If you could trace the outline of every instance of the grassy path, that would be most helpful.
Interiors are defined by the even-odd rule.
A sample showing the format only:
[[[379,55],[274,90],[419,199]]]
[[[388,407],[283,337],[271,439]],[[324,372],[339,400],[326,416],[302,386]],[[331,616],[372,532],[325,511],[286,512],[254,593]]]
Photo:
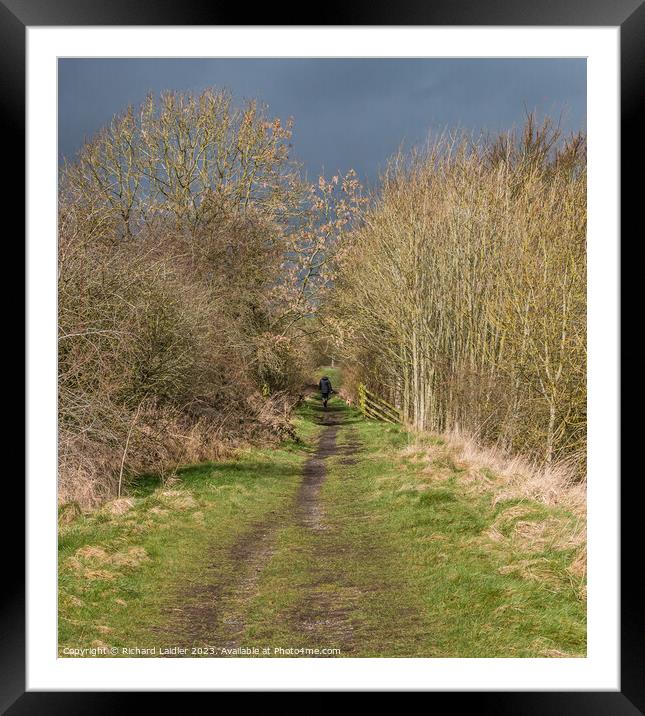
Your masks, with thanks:
[[[570,573],[574,550],[547,543],[531,544],[516,538],[515,525],[572,519],[566,513],[531,502],[508,501],[494,504],[485,490],[473,490],[465,480],[466,469],[449,461],[438,442],[423,448],[408,446],[409,437],[401,428],[364,421],[358,413],[335,398],[325,414],[317,400],[308,399],[295,420],[300,440],[271,450],[248,450],[229,462],[200,465],[183,470],[177,483],[160,489],[154,479],[142,480],[133,498],[62,527],[59,543],[59,642],[61,655],[156,656],[280,656],[303,655],[336,656],[456,656],[481,657],[577,656],[585,654],[585,607],[582,584]]]

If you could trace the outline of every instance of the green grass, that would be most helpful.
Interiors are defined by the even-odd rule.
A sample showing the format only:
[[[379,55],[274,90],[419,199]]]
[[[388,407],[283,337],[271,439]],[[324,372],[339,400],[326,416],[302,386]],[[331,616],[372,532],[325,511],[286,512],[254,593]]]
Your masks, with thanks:
[[[307,400],[293,419],[300,439],[275,449],[241,451],[233,461],[185,467],[167,497],[154,476],[142,477],[133,489],[134,506],[121,516],[100,512],[80,517],[61,530],[59,541],[59,640],[61,655],[65,647],[227,644],[223,623],[236,624],[236,644],[265,648],[339,648],[341,656],[499,657],[584,656],[586,649],[586,607],[579,582],[567,571],[575,552],[547,542],[534,544],[514,538],[518,524],[573,520],[573,515],[530,501],[508,500],[493,506],[492,494],[464,489],[464,468],[445,456],[437,458],[430,471],[421,445],[418,454],[406,448],[411,439],[402,427],[366,421],[335,397],[332,404],[343,411],[344,422],[336,435],[340,453],[327,459],[327,476],[320,493],[320,530],[301,525],[293,511],[305,461],[312,455],[321,427],[316,423],[322,411],[318,400]],[[250,546],[250,569],[231,556],[246,539]],[[341,377],[325,368],[336,388]],[[441,440],[427,437],[428,446],[442,446]],[[348,446],[358,443],[361,449],[351,455]],[[105,554],[85,550],[89,546],[102,548]],[[257,525],[268,525],[256,537]]]
[[[193,501],[183,506],[181,496],[165,497],[153,478],[147,477],[135,488],[134,507],[122,515],[111,515],[99,512],[80,518],[61,530],[59,538],[59,649],[105,644],[118,647],[136,645],[148,647],[156,642],[156,637],[170,619],[170,605],[192,584],[199,584],[214,564],[218,566],[208,579],[218,579],[228,570],[227,549],[256,522],[263,520],[270,513],[288,510],[300,480],[302,465],[310,447],[291,443],[279,449],[242,451],[235,460],[187,467],[179,472],[179,481],[167,490],[188,494]],[[146,558],[136,565],[114,564],[114,555],[126,555],[132,547],[144,549]],[[101,547],[108,555],[79,557],[77,550],[90,546]]]
[[[333,472],[326,487],[327,500],[349,538],[369,540],[365,532],[387,536],[386,550],[377,552],[376,559],[394,552],[402,579],[401,583],[423,618],[422,636],[407,648],[408,656],[477,657],[536,657],[557,652],[568,655],[584,655],[586,650],[586,603],[580,599],[580,586],[567,571],[573,551],[556,547],[540,549],[510,539],[498,542],[490,538],[488,530],[499,523],[500,514],[519,503],[510,501],[492,507],[492,493],[477,495],[464,491],[460,477],[464,469],[452,463],[429,478],[423,471],[424,463],[417,461],[402,462],[398,451],[402,443],[400,430],[366,422],[353,425],[364,444],[374,450],[370,459],[361,460],[353,469],[352,480],[340,466]],[[572,515],[526,500],[510,519],[502,522],[502,532],[509,534],[517,521],[574,520]],[[375,611],[367,615],[375,632],[380,619],[398,620],[396,607],[383,615]],[[371,563],[363,578],[367,589],[375,567]],[[369,520],[353,520],[349,508],[355,515],[368,514]],[[405,623],[398,636],[401,644],[405,644]]]

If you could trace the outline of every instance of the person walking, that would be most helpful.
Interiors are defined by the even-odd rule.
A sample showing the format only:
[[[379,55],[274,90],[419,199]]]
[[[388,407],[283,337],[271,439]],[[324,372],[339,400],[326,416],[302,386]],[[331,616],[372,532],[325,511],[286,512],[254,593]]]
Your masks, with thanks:
[[[330,395],[334,392],[329,378],[327,376],[323,376],[319,382],[319,388],[321,392],[321,396],[324,408],[326,409],[327,405]]]

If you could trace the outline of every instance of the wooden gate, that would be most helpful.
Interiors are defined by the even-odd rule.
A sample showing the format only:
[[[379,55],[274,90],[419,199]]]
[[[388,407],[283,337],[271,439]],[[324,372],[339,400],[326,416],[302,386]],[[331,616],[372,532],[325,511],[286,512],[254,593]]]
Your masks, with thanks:
[[[368,390],[365,385],[361,383],[358,387],[358,402],[359,408],[365,417],[375,420],[379,420],[396,424],[402,424],[403,422],[401,411],[391,404]]]

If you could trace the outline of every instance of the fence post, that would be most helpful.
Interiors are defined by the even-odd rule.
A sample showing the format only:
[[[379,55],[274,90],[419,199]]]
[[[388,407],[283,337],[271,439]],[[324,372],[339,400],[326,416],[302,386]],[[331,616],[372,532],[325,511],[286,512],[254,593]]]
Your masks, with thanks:
[[[366,412],[365,408],[366,396],[366,386],[361,382],[358,386],[358,402],[360,411],[364,414]]]

